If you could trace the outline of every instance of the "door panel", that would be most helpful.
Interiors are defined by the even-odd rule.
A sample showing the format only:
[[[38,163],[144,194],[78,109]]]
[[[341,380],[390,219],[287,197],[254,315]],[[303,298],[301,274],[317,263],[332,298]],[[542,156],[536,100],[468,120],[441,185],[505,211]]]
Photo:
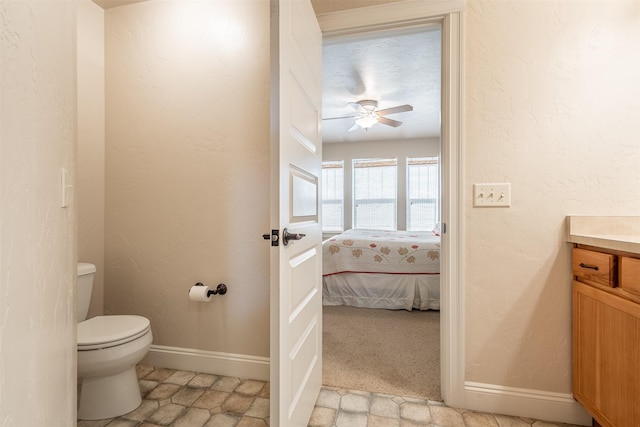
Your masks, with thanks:
[[[321,136],[320,131],[321,83],[320,79],[322,36],[309,0],[271,0],[272,38],[272,94],[272,186],[273,190],[271,218],[272,228],[306,235],[300,240],[294,240],[285,246],[280,238],[280,246],[272,248],[271,277],[271,425],[287,427],[307,426],[321,386],[322,354],[321,243],[319,180],[321,169]]]
[[[310,277],[314,277],[320,274],[318,270],[318,264],[317,260],[318,256],[316,249],[314,248],[301,254],[290,261],[292,273],[292,282],[299,285],[292,288],[292,294],[291,305],[294,313],[298,311],[306,304],[306,300],[312,298],[319,291],[315,285],[315,281],[304,279]]]
[[[292,423],[286,425],[307,426],[311,412],[309,410],[309,416],[302,414],[308,411],[304,408],[309,408],[313,409],[318,393],[309,393],[310,389],[314,382],[315,369],[319,362],[318,357],[322,350],[321,345],[321,330],[320,319],[314,317],[300,337],[300,339],[294,346],[290,355],[291,382],[290,382],[292,401],[289,414]]]
[[[307,173],[303,170],[291,166],[290,175],[291,179],[290,222],[318,221],[318,198],[319,190],[317,177]]]
[[[305,91],[301,84],[292,78],[291,97],[291,105],[297,107],[290,111],[292,123],[292,129],[298,133],[296,140],[313,152],[317,151],[316,142],[319,136],[319,130],[317,126],[314,126],[314,122],[318,119],[316,107],[311,100],[307,98]]]

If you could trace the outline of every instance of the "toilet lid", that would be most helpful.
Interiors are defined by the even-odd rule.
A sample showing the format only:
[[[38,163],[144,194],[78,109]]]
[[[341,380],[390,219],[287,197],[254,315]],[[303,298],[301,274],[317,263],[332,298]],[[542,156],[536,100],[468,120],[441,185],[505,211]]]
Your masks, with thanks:
[[[78,349],[88,350],[109,347],[125,343],[144,335],[150,328],[150,323],[148,319],[142,316],[130,315],[111,315],[107,316],[97,316],[77,324],[77,341]]]

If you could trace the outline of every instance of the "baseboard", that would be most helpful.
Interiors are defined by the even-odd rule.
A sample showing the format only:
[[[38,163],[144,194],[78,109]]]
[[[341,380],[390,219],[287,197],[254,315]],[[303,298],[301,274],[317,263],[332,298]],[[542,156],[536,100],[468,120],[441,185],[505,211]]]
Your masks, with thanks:
[[[175,347],[152,345],[142,363],[155,366],[196,372],[258,380],[269,381],[269,358],[238,354],[208,351]]]
[[[532,418],[544,421],[559,422],[581,425],[591,425],[591,418],[579,403],[574,400],[571,394],[558,393],[472,382],[465,382],[465,408],[471,410]],[[160,367],[267,381],[269,381],[269,358],[254,356],[166,346],[152,345],[147,355],[142,363]]]
[[[548,392],[528,389],[524,389],[472,382],[465,382],[465,398],[466,408],[471,410],[532,418],[543,421],[560,422],[578,425],[591,425],[591,418],[580,404],[574,400],[571,394]]]

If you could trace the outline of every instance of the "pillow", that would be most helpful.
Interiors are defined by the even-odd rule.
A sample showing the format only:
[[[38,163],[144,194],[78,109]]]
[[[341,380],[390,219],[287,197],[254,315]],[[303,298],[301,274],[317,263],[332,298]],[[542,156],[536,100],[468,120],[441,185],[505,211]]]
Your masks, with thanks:
[[[439,236],[440,236],[441,230],[441,224],[439,221],[434,227],[432,231],[434,235]]]

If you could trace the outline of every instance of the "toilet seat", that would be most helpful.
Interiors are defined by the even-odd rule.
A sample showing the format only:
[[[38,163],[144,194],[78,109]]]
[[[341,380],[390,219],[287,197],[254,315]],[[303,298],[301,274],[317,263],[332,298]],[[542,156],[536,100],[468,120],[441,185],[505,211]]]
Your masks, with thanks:
[[[131,315],[109,315],[107,316],[97,316],[77,324],[77,349],[80,351],[95,350],[117,346],[134,340],[146,334],[150,329],[150,322],[146,317]]]

